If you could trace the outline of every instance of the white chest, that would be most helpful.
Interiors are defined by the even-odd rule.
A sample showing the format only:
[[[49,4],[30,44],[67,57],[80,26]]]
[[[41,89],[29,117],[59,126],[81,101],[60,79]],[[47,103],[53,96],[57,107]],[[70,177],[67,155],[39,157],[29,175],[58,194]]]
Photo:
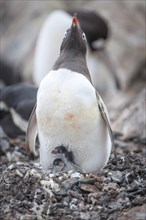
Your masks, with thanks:
[[[37,116],[39,125],[43,131],[45,128],[45,133],[49,133],[49,136],[53,135],[59,136],[70,132],[70,137],[72,132],[83,130],[83,127],[88,126],[88,131],[90,128],[90,126],[94,124],[97,119],[98,115],[98,111],[96,102],[96,98],[94,89],[88,80],[82,75],[78,73],[72,72],[70,70],[62,69],[58,71],[51,71],[45,78],[42,82],[39,89],[37,99]]]
[[[93,162],[95,155],[101,156],[100,150],[102,146],[106,150],[107,141],[108,135],[99,112],[97,106],[95,91],[93,87],[87,79],[81,74],[64,69],[61,69],[57,71],[51,71],[43,80],[38,91],[37,100],[37,107],[36,111],[37,119],[38,130],[41,148],[40,152],[43,158],[45,158],[52,162],[53,158],[51,154],[52,149],[56,147],[61,145],[66,146],[69,150],[73,151],[75,158],[76,163],[81,166],[85,167],[84,163],[93,164],[93,166],[97,166],[97,161]]]

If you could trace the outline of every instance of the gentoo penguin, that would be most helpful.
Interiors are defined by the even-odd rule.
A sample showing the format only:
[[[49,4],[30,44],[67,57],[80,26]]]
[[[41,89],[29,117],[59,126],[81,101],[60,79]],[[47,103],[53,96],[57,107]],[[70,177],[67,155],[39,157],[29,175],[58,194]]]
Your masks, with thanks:
[[[104,19],[94,11],[84,10],[80,10],[78,13],[78,18],[82,29],[85,33],[87,37],[87,43],[88,47],[87,60],[88,66],[93,84],[96,89],[102,91],[112,90],[115,91],[117,86],[119,88],[119,83],[116,72],[116,68],[113,63],[105,48],[106,42],[109,36],[109,26],[106,20]],[[64,33],[70,26],[72,20],[72,16],[73,12],[71,11],[55,10],[48,16],[41,29],[36,43],[36,47],[34,57],[34,62],[33,77],[32,75],[33,80],[36,85],[40,85],[40,83],[44,76],[51,70],[54,63],[59,55],[59,48],[61,44]],[[102,70],[99,76],[98,72],[99,66]],[[102,54],[102,57],[99,61],[98,55]],[[102,46],[99,47],[99,45],[102,41]],[[108,80],[108,84],[106,83]]]
[[[17,85],[13,85],[0,88],[0,95],[1,93],[0,100],[0,108],[1,112],[0,117],[1,126],[2,126],[6,134],[10,137],[17,137],[18,135],[25,134],[26,132],[27,127],[27,123],[33,108],[36,102],[37,87],[33,85],[25,84],[15,84]]]
[[[91,82],[90,74],[89,73],[86,62],[86,54],[87,46],[85,33],[83,33],[80,27],[76,16],[73,16],[72,24],[65,34],[60,50],[60,55],[54,65],[53,68],[42,81],[38,90],[37,97],[37,102],[30,117],[26,137],[26,144],[27,148],[30,153],[35,153],[35,140],[38,132],[38,134],[40,145],[40,162],[43,169],[48,169],[53,163],[55,156],[50,152],[58,146],[64,146],[67,150],[72,152],[75,164],[83,170],[87,172],[96,172],[102,169],[107,164],[111,151],[113,140],[112,132],[110,126],[107,109],[98,93],[96,91]]]

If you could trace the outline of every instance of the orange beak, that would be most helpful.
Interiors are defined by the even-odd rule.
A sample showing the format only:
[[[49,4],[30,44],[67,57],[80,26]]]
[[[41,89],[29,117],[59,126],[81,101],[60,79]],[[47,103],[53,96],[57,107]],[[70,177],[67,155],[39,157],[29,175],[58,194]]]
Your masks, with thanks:
[[[72,25],[74,26],[78,26],[78,21],[76,13],[75,13],[72,20]]]

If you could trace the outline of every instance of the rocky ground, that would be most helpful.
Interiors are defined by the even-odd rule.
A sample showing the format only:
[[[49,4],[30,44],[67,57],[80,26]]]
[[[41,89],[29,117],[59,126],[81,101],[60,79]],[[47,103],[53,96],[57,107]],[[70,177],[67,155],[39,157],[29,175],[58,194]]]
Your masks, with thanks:
[[[144,179],[145,169],[145,139],[134,139],[124,142],[121,134],[115,134],[115,142],[117,153],[117,162],[115,162],[112,155],[106,167],[99,174],[86,174],[72,171],[52,174],[43,171],[38,164],[38,158],[34,161],[30,160],[24,148],[24,137],[20,137],[16,139],[8,139],[2,131],[1,132],[0,163],[0,219],[9,220],[13,219],[18,220],[31,220],[36,219],[40,220],[49,219],[74,219],[99,220],[104,219],[109,220],[116,219],[123,220],[125,219],[144,220],[146,216],[145,207],[146,209],[146,200],[145,196],[146,192],[146,180]]]

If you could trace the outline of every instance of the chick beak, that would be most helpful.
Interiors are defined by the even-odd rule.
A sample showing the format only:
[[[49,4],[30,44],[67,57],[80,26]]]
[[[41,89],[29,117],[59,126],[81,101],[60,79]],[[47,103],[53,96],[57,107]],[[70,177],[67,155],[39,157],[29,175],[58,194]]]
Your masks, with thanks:
[[[50,152],[53,154],[57,154],[59,152],[55,149],[54,149]]]

